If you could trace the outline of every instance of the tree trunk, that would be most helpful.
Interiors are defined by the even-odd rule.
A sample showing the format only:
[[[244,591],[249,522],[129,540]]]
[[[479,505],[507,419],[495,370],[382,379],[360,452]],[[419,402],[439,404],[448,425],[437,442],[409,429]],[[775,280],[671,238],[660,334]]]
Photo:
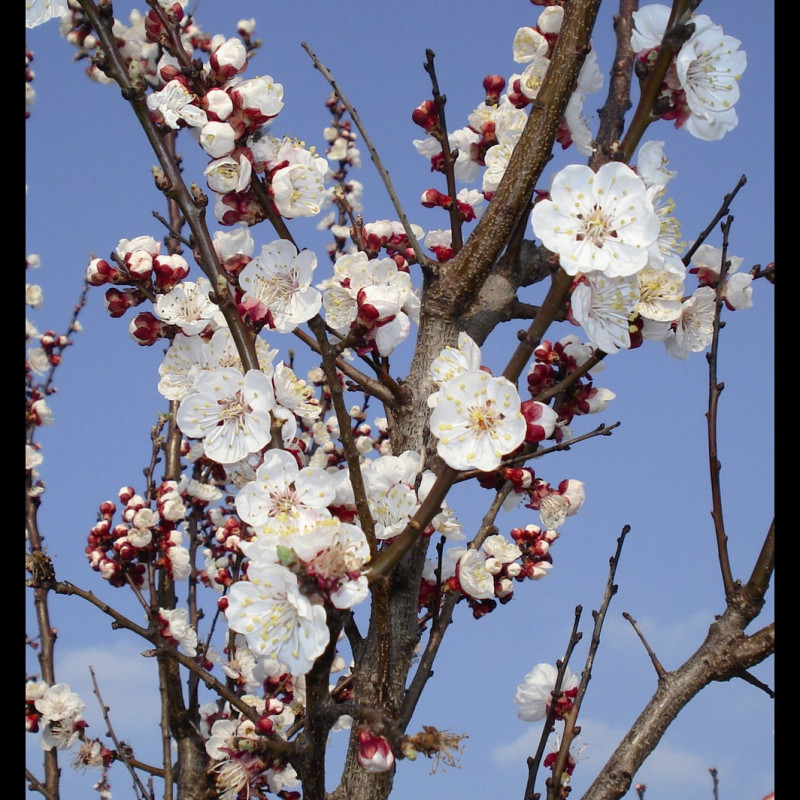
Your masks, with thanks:
[[[429,540],[422,536],[405,555],[386,582],[374,592],[369,629],[359,652],[354,694],[360,704],[380,710],[392,720],[400,717],[408,674],[420,637],[418,614],[419,588]],[[395,422],[392,441],[393,453],[397,455],[408,450],[423,453],[427,467],[435,469],[435,446],[428,453],[427,399],[434,387],[427,368],[444,346],[457,343],[458,331],[452,322],[436,314],[428,314],[423,304],[417,346],[405,387],[410,391],[405,403],[394,410]],[[371,774],[361,768],[356,761],[358,750],[357,726],[354,722],[340,786],[330,795],[330,800],[385,800],[391,792],[394,770],[385,773]]]

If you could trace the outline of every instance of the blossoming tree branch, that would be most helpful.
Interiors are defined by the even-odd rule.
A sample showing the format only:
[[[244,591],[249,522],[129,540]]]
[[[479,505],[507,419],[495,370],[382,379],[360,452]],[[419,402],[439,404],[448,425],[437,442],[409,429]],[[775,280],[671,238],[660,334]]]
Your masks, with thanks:
[[[41,769],[26,771],[27,786],[49,800],[59,798],[62,761],[99,768],[98,795],[111,797],[111,764],[125,764],[136,798],[372,800],[389,797],[396,771],[419,769],[420,756],[447,764],[471,757],[465,738],[415,714],[458,605],[469,608],[462,625],[526,600],[521,585],[548,577],[561,525],[579,512],[592,487],[573,476],[549,482],[547,455],[615,434],[616,424],[587,424],[585,416],[605,411],[616,396],[593,380],[623,350],[647,360],[656,349],[680,360],[707,357],[710,389],[707,416],[712,517],[725,605],[695,653],[678,669],[666,671],[631,617],[657,673],[654,695],[584,795],[584,800],[621,798],[677,713],[709,683],[740,677],[773,694],[747,671],[774,653],[773,624],[745,633],[761,611],[774,568],[774,525],[743,581],[733,573],[722,510],[716,435],[721,386],[716,370],[724,316],[753,306],[753,285],[774,283],[774,266],[748,268],[727,250],[737,231],[730,212],[746,180],[735,175],[725,198],[708,198],[709,216],[687,247],[670,195],[669,138],[689,136],[713,144],[733,130],[746,56],[738,41],[687,0],[641,6],[621,0],[615,21],[616,54],[608,88],[591,42],[600,0],[537,0],[520,6],[520,26],[508,49],[518,71],[500,58],[467,120],[449,119],[433,50],[424,53],[431,94],[408,112],[420,131],[413,147],[430,166],[434,186],[421,188],[421,206],[441,209],[442,229],[423,231],[399,201],[383,158],[335,75],[306,43],[310,77],[329,81],[330,94],[322,132],[325,156],[298,139],[273,133],[286,99],[279,75],[251,73],[262,58],[253,20],[241,20],[232,39],[204,30],[183,1],[152,0],[123,20],[108,0],[26,0],[26,24],[58,25],[94,81],[121,89],[120,105],[153,148],[154,197],[161,203],[152,231],[118,231],[113,250],[86,265],[85,290],[67,333],[26,331],[26,571],[38,629],[25,643],[37,649],[39,672],[26,676],[26,729],[41,741]],[[103,596],[84,588],[80,575],[64,575],[47,548],[59,533],[40,529],[38,511],[47,500],[37,433],[53,420],[47,401],[66,349],[74,342],[86,293],[103,292],[106,308],[140,346],[165,350],[155,381],[163,400],[143,481],[102,499],[85,547],[87,566],[107,582]],[[164,762],[149,765],[127,746],[109,696],[105,737],[86,726],[84,699],[58,678],[50,610],[54,603],[79,603],[137,636],[158,666]],[[579,717],[630,529],[620,530],[604,596],[597,598],[585,664],[572,657],[585,623],[578,608],[560,660],[532,665],[513,695],[520,719],[543,726],[520,797],[565,798],[577,763]],[[366,147],[397,215],[369,222],[357,173]],[[316,217],[330,238],[325,257],[297,240],[292,220]],[[466,483],[484,500],[481,518],[464,519],[450,497]],[[522,329],[503,345],[504,362],[487,364],[487,340],[510,320]],[[206,165],[202,174],[186,174],[178,149],[200,148]],[[569,151],[573,162],[542,183],[554,147]],[[504,529],[501,510],[523,506],[532,522]],[[340,731],[350,740],[342,763],[335,763],[327,742]],[[605,87],[597,125],[589,127],[584,105]],[[134,596],[139,614],[123,613],[114,602],[120,591]],[[405,376],[394,367],[402,347],[410,352]],[[549,331],[566,321],[575,331],[556,340]],[[39,288],[29,282],[25,302],[40,306]],[[532,286],[540,293],[536,304],[520,298]],[[33,70],[25,79],[33,106]],[[721,248],[705,241],[721,231]]]

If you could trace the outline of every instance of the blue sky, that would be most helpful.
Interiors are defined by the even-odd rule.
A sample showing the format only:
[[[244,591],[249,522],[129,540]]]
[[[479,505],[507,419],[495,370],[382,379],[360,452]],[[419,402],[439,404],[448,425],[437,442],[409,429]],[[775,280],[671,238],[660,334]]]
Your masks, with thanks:
[[[575,433],[620,420],[614,436],[594,439],[537,462],[537,475],[554,484],[567,477],[586,483],[587,501],[579,514],[568,519],[553,549],[554,567],[545,580],[517,587],[514,600],[478,622],[461,606],[411,728],[427,724],[469,735],[460,768],[430,773],[428,762],[401,763],[395,784],[397,798],[522,797],[526,778],[525,759],[537,746],[539,727],[517,720],[513,691],[533,664],[563,655],[576,605],[582,605],[584,638],[570,665],[579,671],[586,655],[592,611],[602,599],[608,562],[623,524],[631,526],[617,575],[619,590],[610,611],[581,718],[586,747],[572,781],[578,798],[655,688],[655,674],[623,611],[635,617],[666,669],[675,668],[696,649],[724,602],[711,522],[705,415],[708,399],[708,369],[702,353],[682,363],[651,342],[637,350],[615,354],[594,380],[618,395],[605,412],[576,424]],[[511,42],[518,26],[535,24],[540,9],[523,0],[387,4],[344,2],[274,2],[201,0],[197,21],[208,32],[234,36],[237,19],[255,17],[262,46],[246,75],[270,75],[284,86],[284,105],[272,132],[293,135],[322,150],[329,87],[299,43],[305,40],[335,77],[361,116],[392,177],[410,220],[428,230],[449,224],[440,211],[421,208],[418,197],[426,187],[445,188],[410,143],[422,133],[411,121],[411,110],[430,95],[424,49],[433,48],[450,130],[465,125],[467,115],[482,99],[482,78],[489,73],[512,74]],[[36,100],[26,124],[26,253],[39,253],[43,266],[26,277],[44,289],[44,308],[30,314],[40,329],[65,329],[91,257],[107,257],[121,238],[164,234],[151,212],[164,210],[149,173],[155,158],[116,88],[90,83],[53,22],[26,33],[26,45],[34,54]],[[140,348],[127,336],[128,317],[111,320],[96,289],[80,317],[84,330],[66,353],[50,403],[56,424],[41,431],[45,493],[39,520],[59,575],[135,613],[130,597],[107,586],[87,567],[83,549],[100,503],[128,483],[139,489],[149,456],[149,430],[165,407],[155,388],[162,348]],[[644,137],[662,140],[676,176],[669,187],[687,241],[704,228],[743,173],[748,180],[735,202],[729,252],[744,259],[743,269],[774,260],[774,25],[772,5],[707,0],[699,9],[741,42],[749,58],[737,107],[740,124],[720,142],[702,142],[662,121]],[[759,280],[751,309],[728,314],[720,345],[719,379],[725,382],[719,413],[723,500],[734,576],[746,580],[772,517],[774,486],[774,288]],[[742,680],[708,687],[678,718],[635,779],[648,785],[647,799],[711,799],[710,766],[718,769],[723,800],[758,800],[773,787],[773,711],[768,697]],[[130,741],[141,759],[156,758],[155,665],[139,656],[142,644],[110,628],[109,620],[76,599],[56,599],[57,677],[81,692],[93,735],[105,733],[94,703],[87,665],[93,666],[119,736]],[[363,145],[363,167],[351,175],[364,184],[365,221],[396,217]],[[450,500],[463,522],[480,517],[490,496],[464,487]],[[484,361],[499,374],[513,345],[514,325],[487,341]],[[612,5],[605,5],[594,40],[602,73],[608,78]],[[311,220],[295,220],[289,225],[299,243],[315,249],[324,268],[324,239]],[[203,155],[188,136],[182,144],[186,176],[202,185]],[[85,797],[96,775],[71,775],[66,769],[64,798]],[[500,516],[501,532],[538,520],[522,509]],[[131,796],[125,773],[112,771],[114,798]],[[556,155],[544,179],[568,162],[584,160],[570,149]],[[258,246],[276,237],[263,225],[252,230]],[[752,671],[772,686],[772,661]],[[558,338],[578,330],[564,323],[547,337]],[[29,764],[38,763],[38,744],[29,736]],[[588,98],[587,113],[603,103],[603,92]],[[774,618],[771,594],[762,621]],[[118,17],[133,6],[117,3]],[[708,243],[722,244],[717,231]]]

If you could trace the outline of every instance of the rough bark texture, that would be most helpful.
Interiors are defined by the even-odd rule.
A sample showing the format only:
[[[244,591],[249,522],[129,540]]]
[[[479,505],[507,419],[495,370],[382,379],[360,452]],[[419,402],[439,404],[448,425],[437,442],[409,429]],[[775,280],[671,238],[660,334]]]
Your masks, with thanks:
[[[181,677],[178,664],[167,655],[161,655],[159,672],[164,682],[164,687],[168,700],[167,708],[169,720],[170,732],[176,744],[177,755],[174,768],[174,776],[177,787],[177,800],[213,800],[217,795],[212,782],[206,772],[208,760],[204,742],[184,705]]]
[[[774,632],[771,627],[751,637],[745,636],[744,630],[760,611],[763,601],[750,602],[740,587],[729,602],[727,610],[710,627],[706,638],[698,650],[677,670],[667,673],[660,678],[656,692],[581,800],[617,800],[628,792],[635,774],[657,745],[667,729],[679,713],[705,686],[715,681],[726,681],[743,674],[746,669],[762,661],[774,648]]]
[[[355,682],[355,695],[362,704],[384,710],[388,717],[395,719],[400,715],[408,673],[420,635],[418,620],[418,597],[420,577],[426,555],[428,540],[422,537],[408,552],[393,572],[386,588],[386,610],[380,609],[380,599],[373,603],[369,629],[362,646]],[[422,310],[417,348],[409,373],[407,402],[397,410],[392,444],[395,453],[411,450],[424,453],[428,444],[428,432],[422,421],[427,418],[427,398],[433,388],[427,368],[443,346],[457,342],[458,331],[452,323],[437,315],[431,315]],[[360,768],[356,760],[358,744],[354,725],[340,786],[330,795],[331,800],[378,800],[389,796],[394,772],[371,774]],[[388,674],[381,676],[381,659],[384,653],[388,660]],[[388,631],[384,633],[381,629],[383,622],[388,623]]]
[[[461,325],[456,321],[459,314],[480,306],[480,292],[527,209],[537,180],[549,159],[549,153],[585,55],[600,0],[574,0],[568,5],[550,70],[541,91],[543,101],[534,108],[495,197],[461,252],[435,275],[428,275],[423,286],[419,331],[413,360],[405,387],[408,393],[403,403],[394,410],[393,453],[411,450],[425,454],[426,466],[437,471],[426,425],[429,412],[426,401],[433,387],[427,368],[445,345],[455,345]],[[369,631],[360,649],[355,680],[355,696],[361,704],[382,710],[388,718],[396,719],[401,710],[409,668],[420,636],[418,620],[418,590],[428,542],[421,537],[404,556],[381,591],[374,592]],[[385,800],[391,792],[393,772],[370,774],[359,768],[356,758],[358,749],[357,728],[354,724],[340,786],[331,794],[331,800]],[[481,327],[480,341],[488,334],[486,320],[475,320],[475,328]],[[500,304],[508,305],[505,298],[496,298]]]

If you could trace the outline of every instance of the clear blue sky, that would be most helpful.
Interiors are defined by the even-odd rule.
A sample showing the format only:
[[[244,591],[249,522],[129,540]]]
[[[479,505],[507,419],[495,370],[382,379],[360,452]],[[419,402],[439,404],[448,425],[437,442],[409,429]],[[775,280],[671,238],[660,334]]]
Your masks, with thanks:
[[[570,477],[586,483],[587,503],[565,524],[553,549],[554,567],[544,581],[518,586],[514,600],[478,622],[461,606],[412,727],[427,724],[469,735],[460,767],[429,776],[429,762],[400,763],[395,786],[398,799],[521,798],[526,780],[525,758],[535,750],[539,727],[516,719],[514,689],[534,663],[562,657],[577,604],[583,606],[583,639],[570,666],[580,671],[590,636],[591,610],[599,606],[619,531],[631,526],[617,575],[619,593],[613,600],[581,719],[586,747],[572,782],[577,799],[655,688],[656,674],[622,611],[637,619],[666,669],[675,668],[696,649],[724,602],[713,536],[706,447],[707,365],[702,353],[683,363],[668,356],[660,344],[646,343],[641,349],[612,356],[594,382],[618,395],[605,412],[575,425],[576,434],[620,419],[619,430],[536,463],[537,474],[553,484]],[[359,112],[385,162],[411,221],[427,229],[448,227],[443,214],[417,204],[424,188],[445,188],[410,144],[421,132],[411,121],[411,110],[429,95],[424,49],[433,48],[450,130],[465,125],[467,115],[481,101],[483,76],[516,72],[510,46],[517,27],[535,24],[540,9],[525,0],[449,3],[273,2],[201,0],[196,17],[202,29],[232,37],[237,19],[255,17],[262,46],[246,76],[269,74],[284,86],[285,106],[272,128],[322,149],[329,87],[299,44],[305,40],[330,70]],[[91,256],[107,257],[121,238],[164,234],[151,212],[164,210],[149,173],[154,157],[117,88],[90,83],[53,21],[27,33],[37,98],[26,124],[26,253],[39,253],[43,267],[26,278],[44,288],[44,309],[30,314],[40,329],[65,329]],[[83,550],[99,504],[127,483],[140,490],[150,450],[148,432],[165,405],[155,389],[162,348],[140,348],[127,335],[128,320],[108,318],[101,289],[91,292],[79,335],[56,376],[57,394],[50,400],[56,423],[40,433],[44,459],[40,472],[47,485],[39,520],[59,575],[135,612],[125,590],[113,590],[88,569]],[[698,9],[743,42],[749,64],[740,84],[739,126],[719,142],[702,142],[662,121],[646,137],[665,141],[671,168],[679,173],[669,186],[687,240],[703,229],[743,173],[748,179],[734,206],[730,253],[744,259],[743,269],[774,260],[774,25],[772,4],[709,0]],[[724,510],[735,578],[746,579],[774,513],[774,289],[761,280],[754,288],[754,308],[727,315],[720,348],[719,378],[725,383],[719,413]],[[712,800],[709,767],[718,768],[722,800],[758,800],[773,788],[773,711],[768,697],[742,680],[707,688],[678,718],[635,780],[648,784],[647,800]],[[82,694],[92,735],[103,735],[104,725],[93,700],[87,665],[94,666],[118,735],[131,742],[141,760],[157,759],[155,665],[139,656],[144,644],[110,628],[109,620],[76,599],[54,599],[53,614],[58,633],[56,675]],[[364,184],[365,221],[396,217],[362,143],[363,167],[351,175]],[[601,71],[608,79],[612,5],[604,5],[595,38]],[[467,490],[450,502],[465,523],[482,515],[490,496]],[[489,340],[484,360],[499,373],[513,344],[514,327]],[[297,241],[315,249],[325,268],[324,242],[311,220],[289,223]],[[187,178],[202,184],[203,156],[188,137],[182,146]],[[88,797],[95,774],[72,775],[66,768],[63,798]],[[523,509],[500,517],[501,532],[538,520]],[[125,772],[117,767],[111,774],[115,799],[132,796]],[[263,225],[252,230],[258,246],[276,237]],[[552,170],[581,157],[569,149],[551,163]],[[772,662],[752,671],[772,686]],[[29,764],[39,764],[38,744],[28,736]],[[586,111],[602,105],[603,92],[590,96]],[[774,618],[771,595],[761,624]],[[553,333],[552,339],[578,330],[567,325]],[[117,16],[127,14],[130,4],[118,3]]]

